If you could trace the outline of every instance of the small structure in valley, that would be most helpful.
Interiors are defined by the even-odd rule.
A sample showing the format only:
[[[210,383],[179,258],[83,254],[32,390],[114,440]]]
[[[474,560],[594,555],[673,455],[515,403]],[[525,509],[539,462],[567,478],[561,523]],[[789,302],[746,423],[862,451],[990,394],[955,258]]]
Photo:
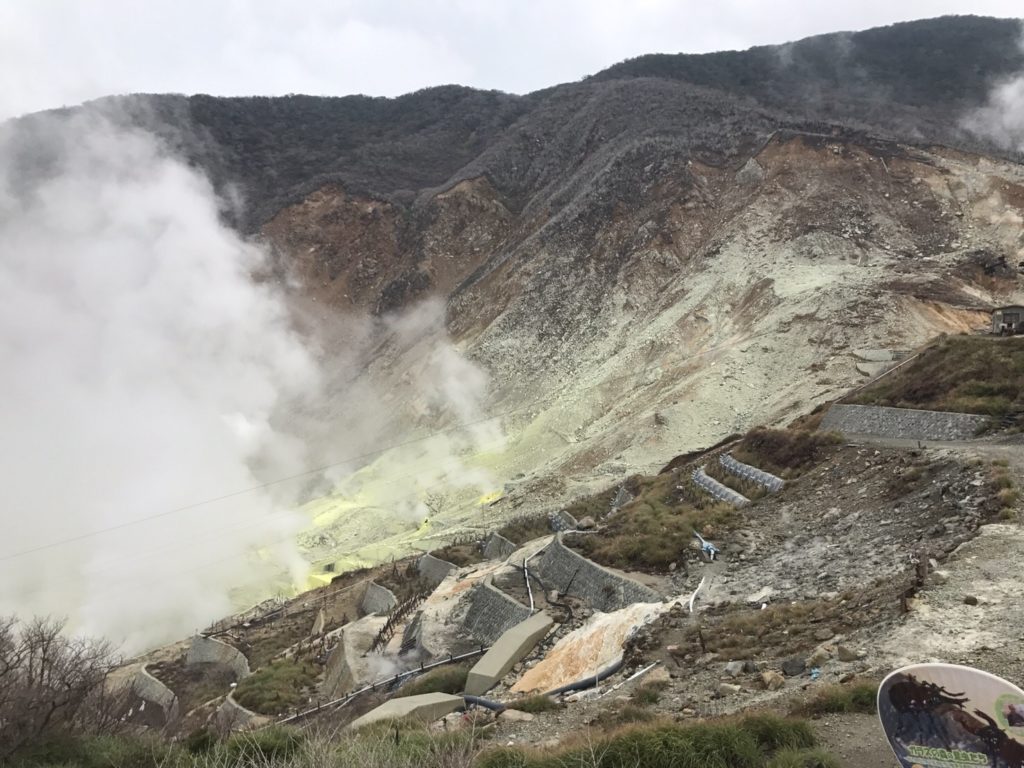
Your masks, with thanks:
[[[1013,335],[1024,334],[1024,306],[1016,305],[1011,305],[993,310],[992,315],[992,323],[991,332],[995,335]]]

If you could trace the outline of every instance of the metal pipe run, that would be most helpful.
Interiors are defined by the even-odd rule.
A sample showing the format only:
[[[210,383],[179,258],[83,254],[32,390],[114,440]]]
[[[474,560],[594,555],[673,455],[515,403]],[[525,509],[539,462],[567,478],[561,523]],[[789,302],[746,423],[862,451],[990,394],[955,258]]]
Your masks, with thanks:
[[[595,674],[544,693],[549,696],[560,695],[568,692],[585,690],[595,686],[601,681],[609,677],[619,671],[624,664],[624,659],[621,657],[611,665],[603,670],[599,671]]]

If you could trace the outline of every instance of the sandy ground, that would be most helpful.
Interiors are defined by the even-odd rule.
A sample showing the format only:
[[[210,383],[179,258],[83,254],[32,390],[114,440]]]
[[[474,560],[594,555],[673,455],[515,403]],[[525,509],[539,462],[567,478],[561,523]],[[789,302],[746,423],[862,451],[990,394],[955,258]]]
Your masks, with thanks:
[[[813,721],[814,729],[821,745],[838,758],[842,768],[887,768],[898,764],[894,754],[886,739],[877,715],[855,714],[832,715]]]

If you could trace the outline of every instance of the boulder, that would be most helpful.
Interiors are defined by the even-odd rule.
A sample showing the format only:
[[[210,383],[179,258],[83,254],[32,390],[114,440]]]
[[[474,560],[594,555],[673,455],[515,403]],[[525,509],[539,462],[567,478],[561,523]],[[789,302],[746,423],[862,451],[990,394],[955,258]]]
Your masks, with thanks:
[[[815,650],[813,654],[806,660],[806,666],[810,668],[820,667],[831,658],[831,654],[827,649],[822,647]]]
[[[718,692],[720,696],[728,696],[740,693],[742,689],[739,685],[727,683],[721,683],[718,688]]]
[[[860,654],[856,651],[845,645],[839,645],[837,651],[837,657],[842,662],[852,662],[857,660],[860,658]]]
[[[761,673],[761,679],[764,686],[767,690],[775,691],[781,689],[785,683],[785,679],[780,673],[773,670],[767,670]]]
[[[528,722],[534,720],[534,715],[523,711],[512,709],[506,709],[498,715],[498,719],[500,720],[512,722]]]
[[[744,672],[744,662],[740,661],[732,661],[725,665],[724,671],[727,675],[734,678],[738,676]]]
[[[795,677],[803,674],[806,669],[806,664],[804,660],[800,658],[793,657],[784,661],[781,666],[783,674],[788,677]]]

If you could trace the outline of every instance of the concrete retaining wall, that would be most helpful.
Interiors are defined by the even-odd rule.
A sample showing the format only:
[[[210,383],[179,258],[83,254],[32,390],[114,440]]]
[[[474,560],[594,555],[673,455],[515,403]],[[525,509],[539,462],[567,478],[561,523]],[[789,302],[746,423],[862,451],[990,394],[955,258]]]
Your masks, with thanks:
[[[578,524],[576,518],[565,510],[560,510],[556,512],[552,512],[548,515],[552,530],[556,532],[575,530]]]
[[[504,632],[488,651],[474,666],[468,674],[464,692],[471,695],[483,695],[500,680],[545,637],[555,622],[546,614],[539,612]]]
[[[755,467],[736,460],[730,454],[720,454],[719,463],[729,472],[741,478],[754,482],[772,492],[779,492],[785,484],[781,478]]]
[[[746,497],[707,475],[702,467],[695,470],[692,475],[693,481],[700,487],[711,495],[716,499],[728,503],[737,508],[749,505],[750,501]]]
[[[223,731],[232,731],[250,729],[254,729],[270,722],[271,718],[251,711],[242,706],[229,694],[216,712],[215,717],[219,729]]]
[[[310,632],[310,637],[316,637],[323,633],[327,622],[327,616],[323,609],[319,609],[312,625]]]
[[[564,545],[559,534],[542,555],[537,567],[545,586],[586,601],[595,609],[606,612],[613,611],[636,602],[648,603],[661,601],[662,597],[653,590],[631,579],[609,571],[576,553]]]
[[[425,554],[418,561],[417,566],[419,574],[432,586],[436,586],[442,582],[449,572],[456,569],[456,566],[451,563],[444,561],[429,554]]]
[[[375,614],[382,615],[387,613],[398,604],[397,598],[390,590],[371,581],[367,585],[361,604],[361,607],[364,614]]]
[[[347,728],[357,729],[375,722],[392,719],[414,718],[423,722],[432,722],[464,707],[465,703],[463,697],[439,693],[431,693],[391,699],[375,709],[353,721]],[[429,760],[424,765],[430,765]]]
[[[231,669],[239,680],[250,674],[248,660],[239,650],[228,644],[213,638],[197,635],[192,638],[191,644],[186,655],[186,666],[201,663],[214,663],[223,665]]]
[[[820,430],[837,431],[847,435],[867,435],[886,438],[920,440],[965,440],[973,438],[981,427],[989,421],[987,417],[978,415],[874,406],[833,404],[821,422]]]
[[[469,607],[466,614],[465,627],[478,642],[488,645],[496,641],[505,631],[527,619],[531,615],[528,608],[493,586],[488,578],[474,587],[469,597]]]
[[[161,708],[164,714],[166,726],[173,726],[177,721],[180,715],[178,698],[171,689],[148,672],[144,664],[139,670],[132,684],[133,692],[142,699]]]
[[[515,544],[497,533],[493,533],[488,537],[483,550],[484,557],[489,560],[505,560],[519,548]]]

